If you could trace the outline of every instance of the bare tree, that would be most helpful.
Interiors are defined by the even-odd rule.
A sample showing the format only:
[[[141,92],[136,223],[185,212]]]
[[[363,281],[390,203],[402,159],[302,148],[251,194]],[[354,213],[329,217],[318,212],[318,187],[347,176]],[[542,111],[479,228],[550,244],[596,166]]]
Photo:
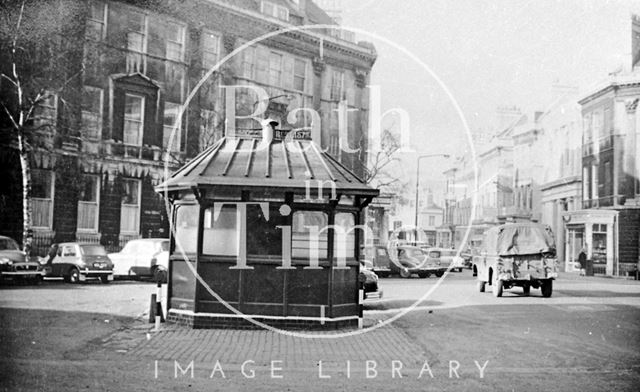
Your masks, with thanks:
[[[2,59],[0,63],[0,116],[4,141],[8,139],[8,147],[17,150],[22,174],[23,235],[22,242],[25,252],[30,256],[33,234],[32,182],[31,159],[32,148],[39,131],[53,127],[56,123],[34,122],[39,106],[49,99],[52,95],[56,96],[71,80],[78,77],[79,73],[62,60],[61,66],[66,67],[65,72],[61,73],[53,72],[47,65],[57,62],[56,56],[62,58],[66,54],[62,47],[60,38],[64,29],[64,21],[79,8],[76,3],[63,0],[46,4],[22,0],[19,5],[12,1],[3,4],[0,10],[0,51]],[[69,71],[76,72],[69,77]]]
[[[381,137],[380,150],[374,152],[373,155],[368,155],[368,163],[360,162],[364,167],[364,179],[365,183],[374,185],[379,188],[393,188],[395,184],[400,184],[399,176],[393,172],[393,164],[400,160],[397,154],[400,147],[400,143],[394,134],[389,130],[383,130]]]

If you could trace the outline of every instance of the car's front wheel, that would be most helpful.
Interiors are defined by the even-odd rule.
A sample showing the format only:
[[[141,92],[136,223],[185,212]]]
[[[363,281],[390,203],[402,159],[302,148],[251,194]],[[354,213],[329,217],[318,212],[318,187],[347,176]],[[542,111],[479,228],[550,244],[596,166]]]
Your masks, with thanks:
[[[400,276],[403,278],[409,278],[411,277],[411,273],[407,268],[404,268],[400,269]]]
[[[69,283],[78,283],[80,280],[80,274],[78,269],[74,267],[70,269],[68,274],[65,280]]]
[[[440,271],[439,271],[434,274],[438,277],[442,277],[444,274],[444,272]]]

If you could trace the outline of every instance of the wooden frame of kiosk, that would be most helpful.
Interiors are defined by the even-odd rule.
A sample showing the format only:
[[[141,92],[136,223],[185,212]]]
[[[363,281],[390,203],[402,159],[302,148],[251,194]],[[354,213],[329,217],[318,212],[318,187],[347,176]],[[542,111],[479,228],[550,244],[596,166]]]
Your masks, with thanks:
[[[274,122],[268,122],[262,130],[245,132],[221,139],[176,172],[155,190],[169,198],[172,208],[171,248],[168,278],[168,320],[197,328],[273,326],[283,328],[332,328],[357,326],[359,313],[358,298],[359,254],[364,232],[363,209],[378,193],[312,141],[308,132],[276,130]]]

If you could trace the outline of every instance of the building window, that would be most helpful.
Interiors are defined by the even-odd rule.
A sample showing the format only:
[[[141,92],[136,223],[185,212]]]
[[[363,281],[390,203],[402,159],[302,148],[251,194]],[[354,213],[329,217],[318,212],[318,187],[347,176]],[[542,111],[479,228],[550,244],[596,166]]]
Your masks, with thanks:
[[[146,16],[140,12],[130,11],[127,14],[127,48],[131,53],[127,53],[127,73],[139,72],[144,73],[145,71],[143,54],[146,54]]]
[[[321,230],[327,227],[328,223],[328,217],[324,212],[316,211],[297,211],[293,214],[292,229],[292,256],[296,258],[303,258],[308,259],[313,256],[319,259],[327,259],[328,239],[327,230]]]
[[[307,65],[305,61],[300,59],[294,59],[294,66],[293,85],[295,90],[301,91],[305,91],[306,71],[306,65]]]
[[[261,1],[261,12],[266,15],[285,21],[289,21],[289,9],[285,7],[278,5],[268,1]]]
[[[188,253],[196,253],[197,249],[198,228],[199,212],[199,205],[176,205],[175,222],[175,251],[177,254]]]
[[[202,254],[229,256],[239,256],[240,238],[239,240],[240,231],[238,228],[238,221],[235,205],[222,205],[219,211],[214,212],[214,208],[205,209],[204,221],[203,246]]]
[[[604,128],[604,135],[611,135],[613,134],[612,113],[612,112],[610,108],[606,108],[604,111],[604,120],[603,124]]]
[[[89,139],[100,139],[102,129],[103,91],[102,89],[88,86],[84,86],[82,98],[82,127],[84,132],[84,136]]]
[[[598,176],[597,172],[598,166],[596,165],[592,165],[591,168],[591,176],[590,180],[591,186],[591,198],[596,200],[599,196],[598,191]]]
[[[335,101],[339,101],[343,99],[344,83],[344,72],[336,70],[332,70],[331,75],[330,96],[330,100]]]
[[[245,48],[242,52],[242,76],[248,79],[255,79],[255,58],[256,48],[252,46]]]
[[[589,176],[590,172],[587,166],[583,167],[583,171],[582,175],[583,175],[582,181],[583,191],[582,189],[583,195],[583,200],[587,200],[591,199],[590,194],[590,180]]]
[[[181,126],[178,126],[174,134],[174,129],[178,123],[179,114],[182,107],[178,104],[167,102],[166,101],[164,110],[163,133],[163,146],[166,150],[175,152],[180,151],[180,142]]]
[[[583,121],[585,140],[584,139],[585,144],[590,142],[593,140],[592,127],[591,116],[592,115],[588,114],[584,116]]]
[[[49,229],[52,227],[53,207],[54,173],[50,170],[44,170],[36,169],[31,171],[32,189],[32,200],[33,226],[39,228],[45,228]]]
[[[144,97],[130,94],[125,94],[125,104],[124,127],[124,143],[132,145],[141,145],[142,141],[144,117],[143,114],[144,110]]]
[[[428,225],[431,226],[435,226],[435,217],[433,216],[429,216],[428,219]]]
[[[35,129],[48,126],[55,127],[57,118],[57,95],[51,92],[46,91],[43,96],[44,98],[39,101],[35,107],[33,117]]]
[[[179,25],[171,22],[167,22],[165,27],[166,39],[166,55],[167,59],[177,61],[183,61],[184,57],[184,52],[185,30],[184,26]]]
[[[597,111],[592,113],[592,126],[593,140],[596,141],[603,136],[603,132],[602,129],[603,125],[602,116],[603,113],[601,111]]]
[[[87,20],[87,31],[86,36],[93,40],[100,41],[104,39],[106,31],[106,14],[107,16],[106,8],[108,4],[96,1],[91,1],[89,8],[89,14]]]
[[[269,84],[273,86],[281,86],[282,77],[282,62],[283,56],[280,54],[271,52],[269,60]]]
[[[121,218],[120,231],[123,233],[139,233],[140,201],[140,180],[128,179],[124,179],[123,181],[121,209]]]
[[[98,176],[90,175],[84,177],[84,180],[80,194],[78,204],[78,217],[77,226],[78,230],[86,231],[97,232],[98,228],[99,210],[99,193],[100,185]]]
[[[613,180],[612,182],[613,175],[611,161],[605,161],[604,164],[604,196],[612,196],[613,194]]]
[[[219,35],[208,31],[203,31],[203,47],[202,51],[203,55],[203,67],[207,70],[211,69],[218,61],[218,57],[220,53],[220,39]],[[248,50],[248,48],[244,50]]]

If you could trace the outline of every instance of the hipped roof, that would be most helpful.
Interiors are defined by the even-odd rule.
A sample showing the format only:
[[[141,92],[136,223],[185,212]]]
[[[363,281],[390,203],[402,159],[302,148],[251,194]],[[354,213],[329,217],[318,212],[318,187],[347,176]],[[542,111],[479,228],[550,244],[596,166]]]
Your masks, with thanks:
[[[286,191],[305,192],[308,185],[314,194],[317,190],[317,181],[323,181],[323,188],[326,192],[331,190],[330,180],[335,184],[337,194],[373,197],[379,195],[379,190],[369,187],[357,176],[311,140],[273,140],[264,143],[260,138],[242,137],[225,137],[201,153],[177,171],[167,180],[155,188],[157,192],[188,190],[193,188],[222,187],[233,187],[248,189],[253,187],[266,188],[281,188]]]

